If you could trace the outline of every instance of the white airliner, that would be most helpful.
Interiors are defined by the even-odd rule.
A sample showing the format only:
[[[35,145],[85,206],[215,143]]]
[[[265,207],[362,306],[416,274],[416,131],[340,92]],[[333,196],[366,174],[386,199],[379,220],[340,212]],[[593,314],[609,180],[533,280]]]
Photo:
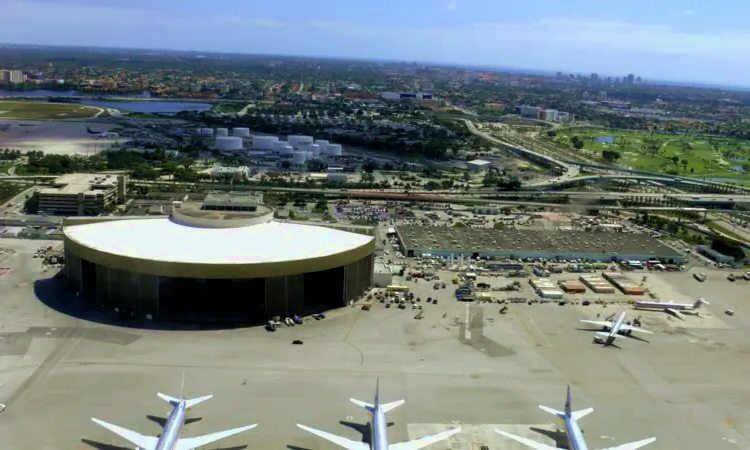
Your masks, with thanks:
[[[568,385],[567,398],[564,411],[558,411],[551,408],[540,405],[541,409],[550,413],[562,420],[565,426],[568,441],[567,450],[588,450],[582,431],[576,421],[593,412],[593,408],[572,412],[571,405],[570,387]],[[495,429],[497,433],[506,437],[514,440],[536,450],[563,450],[543,444],[532,440],[517,436]],[[653,442],[657,439],[654,437],[636,442],[609,448],[602,450],[635,450]]]
[[[635,302],[635,308],[654,309],[661,309],[674,315],[679,318],[685,318],[680,312],[686,310],[690,311],[699,309],[703,304],[710,305],[704,298],[699,298],[693,304],[685,303],[674,303],[673,301],[665,302],[659,302],[639,301]]]
[[[145,436],[133,431],[93,418],[92,421],[111,431],[137,446],[136,450],[191,450],[256,427],[256,424],[196,437],[188,438],[181,438],[180,434],[185,423],[187,409],[214,396],[210,395],[193,399],[177,398],[170,397],[164,394],[158,393],[158,396],[172,405],[174,409],[169,416],[160,437]]]
[[[603,341],[605,345],[610,345],[618,338],[623,337],[622,332],[626,337],[632,331],[650,334],[653,334],[653,332],[629,325],[624,323],[626,312],[622,312],[615,322],[608,321],[586,320],[581,320],[581,322],[597,325],[609,330],[609,332],[598,332],[596,333],[599,339]]]
[[[86,127],[88,134],[89,134],[93,136],[95,138],[104,138],[111,139],[118,138],[119,134],[118,133],[108,132],[96,132],[92,130],[91,130],[89,126]]]
[[[459,432],[461,427],[456,428],[434,435],[406,442],[394,444],[389,444],[387,438],[387,422],[385,418],[385,413],[403,404],[406,401],[402,400],[380,405],[379,400],[379,380],[377,381],[374,405],[354,399],[349,400],[368,411],[372,416],[370,424],[371,430],[371,444],[357,442],[322,431],[298,424],[298,427],[334,443],[349,450],[417,450],[444,439]]]

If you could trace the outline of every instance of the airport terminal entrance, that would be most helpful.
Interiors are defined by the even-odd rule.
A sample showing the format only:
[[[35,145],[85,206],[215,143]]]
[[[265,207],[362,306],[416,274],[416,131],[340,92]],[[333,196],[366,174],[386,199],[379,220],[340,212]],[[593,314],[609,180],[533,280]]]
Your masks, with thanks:
[[[159,313],[162,318],[178,320],[245,322],[263,322],[265,318],[265,279],[197,279],[162,277],[159,280]]]

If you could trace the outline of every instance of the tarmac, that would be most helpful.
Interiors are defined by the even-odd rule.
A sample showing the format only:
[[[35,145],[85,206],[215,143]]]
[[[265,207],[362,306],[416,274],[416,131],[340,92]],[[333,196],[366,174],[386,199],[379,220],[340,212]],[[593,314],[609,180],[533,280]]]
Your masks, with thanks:
[[[188,437],[259,422],[258,428],[223,440],[208,448],[334,449],[334,445],[294,427],[298,422],[366,443],[368,414],[349,401],[349,397],[371,402],[378,376],[384,403],[404,398],[406,404],[388,413],[390,443],[413,439],[458,425],[462,432],[429,448],[460,450],[482,449],[512,450],[524,447],[492,432],[495,427],[564,449],[564,437],[555,418],[537,408],[541,404],[562,410],[567,383],[571,385],[574,409],[595,408],[581,423],[590,448],[607,448],[656,435],[655,449],[741,449],[750,447],[750,423],[747,357],[750,350],[750,281],[728,282],[723,272],[713,270],[704,284],[693,280],[691,273],[649,274],[654,286],[676,300],[704,297],[712,303],[690,322],[708,319],[721,326],[702,327],[676,323],[660,311],[638,311],[645,328],[656,332],[644,341],[629,339],[607,348],[592,343],[592,332],[578,320],[621,309],[633,311],[627,303],[612,302],[607,308],[549,304],[510,304],[508,314],[501,315],[497,304],[463,304],[452,298],[453,285],[444,277],[448,289],[435,291],[430,281],[408,282],[423,307],[423,319],[414,319],[418,311],[375,304],[370,312],[356,307],[332,311],[326,319],[268,332],[260,327],[198,330],[183,326],[168,329],[146,322],[120,322],[112,312],[90,310],[32,256],[40,246],[60,244],[0,238],[0,247],[14,250],[0,264],[10,270],[0,281],[0,400],[7,407],[0,415],[0,435],[5,449],[132,449],[133,445],[89,421],[92,416],[155,437],[170,408],[155,393],[191,397],[213,394],[214,398],[190,410],[183,436]],[[424,303],[427,296],[439,298],[438,305]],[[722,314],[727,307],[735,311],[734,317]],[[304,345],[291,345],[294,339],[304,340]]]

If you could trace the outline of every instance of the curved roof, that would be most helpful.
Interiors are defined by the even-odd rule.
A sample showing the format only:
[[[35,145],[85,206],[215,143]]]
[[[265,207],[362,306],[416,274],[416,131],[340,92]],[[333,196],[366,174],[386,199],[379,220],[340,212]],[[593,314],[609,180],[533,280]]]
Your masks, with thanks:
[[[151,219],[118,220],[65,227],[66,249],[87,260],[108,267],[146,274],[203,278],[243,278],[277,276],[324,270],[357,261],[374,250],[374,237],[346,232],[320,226],[272,222],[237,228],[201,228],[182,225],[167,218]]]

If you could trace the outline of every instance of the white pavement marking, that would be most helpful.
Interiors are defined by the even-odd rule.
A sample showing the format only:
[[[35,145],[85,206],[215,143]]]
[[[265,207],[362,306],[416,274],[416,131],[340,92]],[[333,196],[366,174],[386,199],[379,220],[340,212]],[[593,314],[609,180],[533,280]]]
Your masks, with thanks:
[[[465,339],[468,341],[472,340],[471,339],[470,322],[470,307],[469,309],[470,304],[467,302],[465,305]]]

